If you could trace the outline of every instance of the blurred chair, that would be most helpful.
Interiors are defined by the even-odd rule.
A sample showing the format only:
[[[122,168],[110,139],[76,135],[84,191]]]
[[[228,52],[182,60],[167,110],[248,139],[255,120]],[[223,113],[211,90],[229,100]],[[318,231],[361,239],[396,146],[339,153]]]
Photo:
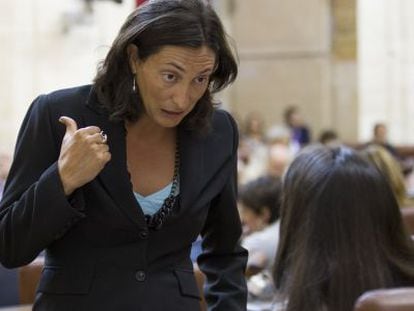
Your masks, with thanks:
[[[10,306],[11,305],[15,305],[19,303],[18,282],[18,269],[7,269],[0,264],[0,307]]]
[[[369,291],[360,296],[355,304],[354,311],[414,311],[414,286],[409,288],[384,289]]]
[[[205,276],[198,267],[198,265],[196,264],[194,264],[194,273],[195,277],[198,287],[200,294],[201,299],[200,304],[200,311],[206,311],[207,309],[207,305],[203,295],[204,291]]]
[[[411,235],[414,235],[414,207],[406,207],[401,209],[402,216],[404,224],[408,231]]]
[[[19,284],[20,304],[31,304],[34,302],[36,291],[37,286],[40,278],[44,263],[44,257],[39,257],[27,265],[19,268]]]

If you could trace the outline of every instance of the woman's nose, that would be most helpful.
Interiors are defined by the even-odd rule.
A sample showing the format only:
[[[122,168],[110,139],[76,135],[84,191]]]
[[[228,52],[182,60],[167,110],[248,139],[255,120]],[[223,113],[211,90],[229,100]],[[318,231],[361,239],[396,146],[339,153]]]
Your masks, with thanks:
[[[190,87],[185,85],[180,85],[182,86],[177,87],[173,97],[173,101],[176,106],[179,110],[185,110],[191,103]]]

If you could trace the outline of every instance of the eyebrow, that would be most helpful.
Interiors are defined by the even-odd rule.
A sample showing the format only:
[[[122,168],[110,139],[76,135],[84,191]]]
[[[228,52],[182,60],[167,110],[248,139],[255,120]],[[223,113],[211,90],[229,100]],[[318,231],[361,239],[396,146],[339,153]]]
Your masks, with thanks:
[[[174,62],[170,62],[166,64],[169,65],[170,65],[174,67],[178,70],[182,72],[185,72],[186,71],[185,68],[184,68],[178,64]],[[212,72],[214,70],[211,68],[207,68],[205,69],[198,74],[204,74],[208,72]]]
[[[170,65],[174,67],[178,70],[182,72],[185,72],[185,69],[181,66],[176,63],[172,62],[168,62],[170,63],[167,63],[167,65]]]
[[[200,74],[204,74],[208,72],[211,72],[212,74],[213,70],[212,68],[208,68],[206,69],[201,72],[200,73]]]

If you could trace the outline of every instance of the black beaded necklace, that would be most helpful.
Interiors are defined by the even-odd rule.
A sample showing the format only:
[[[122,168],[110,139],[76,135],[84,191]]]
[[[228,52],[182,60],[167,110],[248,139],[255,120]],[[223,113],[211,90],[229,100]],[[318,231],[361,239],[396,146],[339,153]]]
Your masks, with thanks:
[[[151,215],[145,215],[145,218],[147,225],[150,229],[159,230],[162,226],[167,218],[172,213],[178,198],[178,194],[176,193],[179,182],[180,155],[179,152],[179,142],[177,136],[176,142],[175,159],[174,168],[174,172],[171,189],[170,193],[164,201],[161,207],[155,214]]]

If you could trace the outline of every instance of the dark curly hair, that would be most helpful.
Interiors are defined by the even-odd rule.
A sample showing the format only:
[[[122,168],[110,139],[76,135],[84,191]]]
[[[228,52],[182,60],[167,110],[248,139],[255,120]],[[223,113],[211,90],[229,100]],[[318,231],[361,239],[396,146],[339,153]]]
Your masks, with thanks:
[[[208,131],[212,112],[217,104],[213,103],[212,94],[221,90],[234,81],[238,72],[237,63],[220,20],[216,13],[211,6],[200,0],[152,0],[137,8],[134,12],[130,14],[113,43],[105,59],[100,65],[94,81],[94,88],[103,107],[108,113],[112,121],[118,121],[127,120],[133,122],[137,120],[141,112],[141,97],[138,90],[132,93],[133,75],[129,66],[129,60],[127,50],[128,45],[135,44],[138,48],[138,58],[144,61],[150,56],[155,54],[166,45],[196,48],[206,46],[212,50],[216,56],[215,69],[210,79],[209,86],[192,111],[185,118],[181,124],[187,129],[202,133]]]

